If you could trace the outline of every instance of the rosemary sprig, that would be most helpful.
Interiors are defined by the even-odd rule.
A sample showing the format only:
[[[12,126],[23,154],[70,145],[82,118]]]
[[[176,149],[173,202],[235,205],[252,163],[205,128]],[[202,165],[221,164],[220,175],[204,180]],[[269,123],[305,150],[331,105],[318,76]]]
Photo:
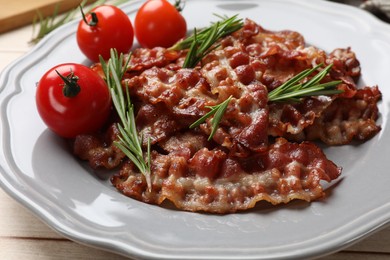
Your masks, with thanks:
[[[131,101],[129,92],[127,87],[125,94],[122,88],[121,80],[126,70],[129,59],[124,64],[124,56],[122,53],[118,58],[118,54],[116,50],[111,50],[111,57],[106,64],[102,56],[100,59],[108,87],[110,91],[112,100],[121,122],[118,127],[120,133],[119,140],[115,142],[115,145],[134,163],[141,173],[145,176],[149,191],[151,191],[151,170],[150,139],[147,140],[147,149],[145,158],[142,148],[142,136],[139,136],[135,122],[134,107]]]
[[[325,83],[321,84],[319,83],[329,72],[333,64],[331,64],[326,67],[312,78],[305,83],[301,83],[302,80],[310,75],[324,64],[319,64],[311,69],[307,69],[301,72],[270,92],[268,94],[268,101],[282,101],[299,102],[301,98],[309,96],[329,95],[342,93],[342,90],[335,89],[337,85],[342,82],[338,80]]]
[[[199,32],[195,29],[193,34],[184,40],[180,41],[169,49],[178,50],[189,49],[189,51],[184,62],[183,67],[186,68],[192,68],[196,66],[202,59],[206,55],[218,46],[218,45],[213,46],[219,39],[240,29],[243,25],[242,19],[237,19],[238,15],[234,15],[234,16],[226,18],[223,20],[215,23]]]
[[[30,42],[31,44],[35,44],[39,42],[42,38],[54,30],[62,25],[67,23],[73,19],[76,13],[74,10],[66,13],[59,19],[57,19],[59,14],[59,4],[57,4],[52,15],[45,18],[39,10],[37,10],[37,13],[33,20],[33,35],[35,34],[36,28],[38,22],[39,20],[39,29],[36,35],[31,38]],[[85,2],[87,1],[82,1]]]
[[[79,13],[79,7],[73,9],[67,12],[62,15],[59,15],[59,10],[60,4],[56,4],[52,15],[45,18],[42,13],[38,9],[36,15],[33,20],[33,35],[30,41],[31,44],[35,44],[37,43],[48,34],[59,27],[75,19]],[[86,12],[88,12],[94,8],[105,3],[107,0],[99,0],[91,4]],[[126,0],[117,0],[110,4],[113,5],[118,5],[122,3],[126,2]],[[84,0],[80,3],[80,7],[84,8],[88,1],[89,0]],[[36,30],[36,26],[40,26],[39,27],[35,36]]]
[[[197,37],[198,41],[202,42],[206,40],[208,36],[213,29],[213,27],[217,25],[218,23],[218,27],[220,32],[220,38],[221,38],[234,32],[238,30],[243,27],[243,23],[242,19],[238,19],[238,14],[228,18],[217,15],[216,16],[222,19],[222,20],[217,23],[212,24],[211,26],[203,29],[198,32]],[[195,36],[194,34],[178,42],[173,46],[169,49],[176,50],[180,50],[189,49],[194,41]]]
[[[192,124],[191,124],[189,128],[191,129],[196,127],[205,122],[207,118],[208,118],[214,115],[214,116],[211,121],[212,130],[208,138],[209,142],[212,139],[218,128],[220,122],[225,112],[232,97],[233,96],[231,96],[221,103],[217,105],[211,106],[205,106],[210,109],[212,109],[211,110],[199,119]]]

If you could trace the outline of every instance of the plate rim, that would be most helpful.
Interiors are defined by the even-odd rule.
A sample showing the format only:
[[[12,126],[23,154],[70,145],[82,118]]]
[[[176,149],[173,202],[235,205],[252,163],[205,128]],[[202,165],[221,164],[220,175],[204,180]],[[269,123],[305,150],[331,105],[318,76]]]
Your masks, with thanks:
[[[103,241],[98,239],[88,238],[88,235],[77,234],[77,231],[71,230],[62,223],[55,220],[54,216],[52,216],[34,201],[28,198],[27,194],[23,193],[25,190],[23,186],[18,187],[11,183],[9,178],[11,178],[13,165],[9,165],[10,159],[0,160],[0,185],[7,193],[21,204],[26,207],[45,223],[64,236],[79,243],[120,254],[129,256],[129,250],[132,250],[130,256],[135,257],[147,257],[151,258],[158,257],[172,257],[171,255],[155,254],[151,252],[147,252],[137,248],[129,249],[129,247],[118,246],[115,241]],[[74,21],[56,30],[23,56],[13,62],[3,70],[0,76],[0,99],[2,109],[7,104],[6,100],[17,93],[9,89],[9,84],[3,84],[12,74],[15,67],[27,60],[31,59],[29,63],[32,63],[44,54],[39,54],[40,50],[48,47],[55,48],[56,41],[55,40],[58,35],[59,30],[65,30],[69,33],[74,33],[74,26],[77,22]],[[332,253],[340,250],[364,238],[373,232],[378,230],[386,226],[390,223],[390,212],[386,215],[381,214],[384,219],[376,219],[377,224],[371,222],[371,226],[366,226],[358,232],[359,236],[349,237],[337,248],[333,248]],[[272,255],[272,257],[279,258],[287,258],[303,256],[308,256],[308,257],[324,255],[330,252],[324,248],[321,250],[311,248],[311,251],[307,250],[304,255],[300,254],[280,255]],[[390,33],[390,26],[371,15],[361,10],[355,12],[365,13],[369,17],[369,22],[377,25],[375,26],[384,26],[388,31],[386,35]],[[7,142],[4,133],[4,124],[1,122],[2,148],[1,153],[6,156],[10,156],[4,149]],[[132,5],[137,5],[143,1],[138,0],[122,6],[125,10],[130,9]],[[332,7],[335,3],[318,0],[316,2],[326,5],[330,3]],[[299,1],[300,3],[305,2],[305,4],[312,5],[314,1],[306,0],[304,1]],[[339,7],[353,10],[356,8],[342,5]],[[382,207],[385,209],[390,209],[390,202]],[[280,2],[299,2],[293,0],[278,1]],[[1,112],[3,119],[4,113],[4,108]],[[229,2],[227,1],[215,1],[218,2]],[[377,210],[381,212],[382,208]],[[175,256],[181,258],[184,256]],[[247,259],[253,258],[249,256]],[[256,0],[246,1],[251,2]],[[190,260],[190,257],[185,258]],[[373,213],[366,213],[371,215]]]

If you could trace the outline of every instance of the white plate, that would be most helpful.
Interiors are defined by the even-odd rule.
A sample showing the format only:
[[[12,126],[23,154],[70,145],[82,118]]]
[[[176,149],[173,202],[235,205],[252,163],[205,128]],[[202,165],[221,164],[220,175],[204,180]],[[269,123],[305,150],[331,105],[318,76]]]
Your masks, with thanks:
[[[264,204],[248,212],[220,216],[185,212],[145,204],[126,197],[117,192],[107,180],[101,180],[71,155],[65,142],[47,130],[38,116],[35,106],[35,84],[47,69],[61,62],[87,62],[78,49],[75,38],[76,22],[66,25],[49,36],[24,57],[15,62],[5,70],[0,79],[1,128],[0,181],[2,188],[32,211],[50,226],[72,240],[136,258],[203,259],[270,259],[317,257],[334,252],[348,246],[388,223],[390,219],[390,176],[387,164],[390,152],[389,109],[390,27],[367,13],[354,8],[323,1],[304,0],[242,1],[238,2],[230,1],[188,0],[184,12],[189,28],[208,25],[214,18],[213,13],[231,15],[239,13],[241,17],[249,17],[268,29],[274,30],[289,29],[301,32],[309,43],[329,51],[335,48],[351,46],[361,62],[363,72],[361,84],[373,85],[378,84],[383,93],[383,100],[380,105],[382,131],[371,140],[363,144],[329,148],[325,150],[328,156],[344,168],[340,181],[330,186],[325,200],[308,204],[297,201],[284,206],[272,207]],[[123,8],[133,18],[142,1],[133,1]]]

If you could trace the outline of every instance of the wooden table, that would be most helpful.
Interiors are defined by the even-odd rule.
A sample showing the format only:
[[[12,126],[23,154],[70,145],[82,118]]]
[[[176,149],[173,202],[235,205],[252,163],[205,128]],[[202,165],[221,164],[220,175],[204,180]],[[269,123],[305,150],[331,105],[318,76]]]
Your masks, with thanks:
[[[117,255],[78,244],[62,237],[42,222],[34,215],[0,189],[0,259],[10,260],[49,259],[126,259]],[[381,260],[390,259],[390,226],[378,232],[347,249],[343,251],[323,258],[327,260],[345,259],[362,260],[370,259]],[[31,25],[0,35],[0,72],[10,63],[28,51],[31,47],[27,43],[31,37],[32,31]]]

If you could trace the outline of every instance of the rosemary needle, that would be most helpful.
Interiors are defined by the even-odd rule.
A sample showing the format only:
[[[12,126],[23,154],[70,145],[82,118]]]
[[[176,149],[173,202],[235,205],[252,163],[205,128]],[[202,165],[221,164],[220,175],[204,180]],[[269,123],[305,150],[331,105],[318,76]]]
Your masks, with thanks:
[[[126,70],[129,58],[124,65],[124,57],[121,53],[119,57],[117,51],[112,49],[111,52],[111,57],[106,64],[102,57],[100,57],[100,62],[102,65],[107,84],[111,94],[113,103],[121,122],[122,123],[117,125],[120,133],[119,140],[115,144],[135,165],[144,176],[145,176],[149,191],[151,191],[151,170],[150,141],[149,137],[147,141],[147,149],[145,158],[142,148],[142,137],[139,136],[135,122],[134,107],[131,101],[129,92],[127,87],[125,94],[122,87],[121,80]]]
[[[211,140],[215,134],[221,120],[225,112],[232,97],[231,95],[230,97],[226,99],[226,100],[219,104],[214,106],[205,106],[210,109],[212,109],[211,110],[199,119],[192,124],[191,124],[189,128],[191,129],[196,127],[205,122],[207,118],[208,118],[214,115],[214,116],[211,121],[212,129],[212,130],[207,140]]]

